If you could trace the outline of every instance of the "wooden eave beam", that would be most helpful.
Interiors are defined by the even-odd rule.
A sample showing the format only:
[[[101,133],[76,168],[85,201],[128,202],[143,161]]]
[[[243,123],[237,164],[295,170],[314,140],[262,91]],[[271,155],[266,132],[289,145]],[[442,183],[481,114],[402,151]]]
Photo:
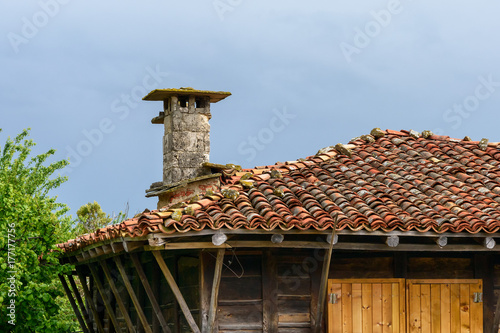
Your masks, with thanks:
[[[163,330],[163,332],[170,333],[171,331],[168,326],[162,312],[147,278],[143,269],[140,261],[136,253],[131,253],[130,255],[133,264],[138,273],[140,279],[142,283],[150,301],[155,314]]]
[[[89,290],[88,285],[87,285],[85,276],[82,273],[79,267],[76,267],[76,271],[80,281],[86,299],[91,309],[93,316],[95,322],[99,333],[103,333],[105,332],[101,323],[95,304],[94,304],[92,295]]]
[[[89,331],[85,322],[82,317],[81,313],[77,305],[76,304],[71,291],[68,286],[66,279],[63,275],[59,274],[59,278],[63,287],[64,290],[68,298],[79,323],[84,333],[89,333]],[[84,308],[82,308],[82,313],[84,310]]]
[[[102,260],[98,262],[102,268],[111,290],[115,297],[116,302],[122,314],[128,329],[131,333],[135,332],[135,330],[132,322],[126,307],[125,306],[112,277],[112,275],[107,264],[105,260]]]
[[[159,251],[152,251],[153,254],[162,272],[176,298],[183,313],[192,331],[196,333],[200,333],[200,330],[194,319],[184,298],[172,275]]]
[[[139,318],[141,322],[146,333],[152,333],[152,331],[142,308],[138,299],[134,291],[126,272],[121,260],[119,256],[115,256],[117,257],[113,257],[121,276],[125,286],[133,303]]]
[[[89,268],[93,277],[97,288],[99,293],[100,294],[107,312],[111,320],[116,331],[120,329],[119,323],[111,306],[111,303],[107,297],[104,286],[102,284],[99,278],[98,272],[97,271],[93,265],[88,265]]]
[[[211,333],[215,332],[215,326],[216,318],[218,303],[218,299],[220,283],[222,274],[223,260],[224,260],[225,248],[220,248],[217,252],[216,264],[215,265],[214,276],[212,286],[210,305],[209,311],[208,322],[208,328],[207,332]]]
[[[133,241],[123,241],[123,247],[126,252],[131,252],[144,246],[144,242],[140,241],[137,242]]]

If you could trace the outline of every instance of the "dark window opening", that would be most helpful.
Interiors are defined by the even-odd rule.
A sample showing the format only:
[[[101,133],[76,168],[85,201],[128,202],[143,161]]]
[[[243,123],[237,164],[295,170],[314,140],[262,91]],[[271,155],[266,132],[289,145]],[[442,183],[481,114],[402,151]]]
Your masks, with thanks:
[[[188,99],[184,97],[180,97],[179,100],[179,106],[182,107],[187,107],[188,105]]]
[[[196,99],[195,102],[195,107],[198,108],[205,108],[206,104],[205,105],[205,100],[203,99]]]

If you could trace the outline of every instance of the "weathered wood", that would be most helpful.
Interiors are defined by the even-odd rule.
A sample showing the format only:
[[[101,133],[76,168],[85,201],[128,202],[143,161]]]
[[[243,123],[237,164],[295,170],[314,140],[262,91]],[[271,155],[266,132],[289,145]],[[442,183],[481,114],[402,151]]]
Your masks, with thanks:
[[[119,330],[120,328],[119,323],[111,306],[111,302],[109,301],[105,292],[105,289],[100,280],[97,271],[93,265],[88,265],[89,268],[94,279],[97,289],[102,299],[108,315],[113,325],[115,330]]]
[[[399,236],[395,235],[391,235],[386,238],[386,245],[392,248],[397,247],[399,244]]]
[[[146,333],[152,333],[152,332],[146,317],[138,299],[134,291],[127,274],[125,269],[119,256],[113,258],[120,273],[122,280],[136,310],[138,316],[141,322],[144,329]]]
[[[110,244],[112,249],[112,252],[116,254],[121,252],[125,250],[124,249],[123,243],[114,242]]]
[[[164,332],[170,333],[171,332],[162,313],[161,309],[157,301],[154,293],[151,287],[143,269],[141,263],[139,259],[135,253],[131,253],[130,255],[133,264],[138,273],[140,279],[143,285],[147,295],[152,305],[152,307],[161,326]]]
[[[78,304],[83,314],[83,318],[85,321],[89,330],[93,332],[93,328],[91,319],[90,314],[81,297],[80,292],[77,287],[73,277],[73,275],[68,275],[67,277],[70,283],[70,285],[72,289]]]
[[[225,249],[223,248],[217,251],[217,255],[212,286],[210,305],[208,320],[208,333],[213,333],[215,330],[215,324],[217,312],[218,305],[218,301],[219,289],[221,279],[221,275],[223,264]]]
[[[448,240],[447,236],[444,236],[442,235],[436,238],[435,239],[435,243],[441,248],[446,246],[448,242]]]
[[[491,333],[496,333],[499,331],[500,327],[500,297],[498,297],[497,300],[495,310],[495,315],[492,326]]]
[[[320,333],[322,329],[323,323],[323,314],[325,305],[327,286],[328,288],[328,278],[330,265],[333,249],[333,241],[335,240],[336,230],[338,220],[338,216],[337,214],[331,236],[331,240],[328,251],[326,251],[324,258],[322,270],[321,282],[319,292],[318,300],[317,313],[315,317],[316,325],[314,331],[316,333]]]
[[[118,306],[122,314],[129,332],[135,332],[135,329],[130,317],[127,309],[113,280],[112,275],[105,260],[99,262],[103,270],[105,276],[109,284],[111,290],[114,296]]]
[[[407,265],[408,267],[408,260],[407,253],[405,252],[395,252],[394,255],[394,277],[397,278],[407,278],[408,270]]]
[[[135,250],[144,246],[145,244],[144,242],[126,241],[125,241],[121,244],[123,244],[123,247],[126,252],[130,252]]]
[[[152,267],[152,281],[151,286],[153,294],[158,296],[161,297],[160,292],[160,283],[161,279],[159,267],[156,265],[151,265]],[[153,316],[153,328],[152,326],[153,333],[160,333],[160,324],[157,316]],[[161,298],[160,301],[161,303]]]
[[[59,278],[69,301],[71,306],[84,333],[89,333],[89,329],[88,329],[86,324],[77,305],[76,304],[71,292],[71,291],[68,286],[67,282],[64,276],[60,274],[59,273]],[[82,308],[82,312],[84,312],[86,308]]]
[[[484,333],[491,333],[489,330],[493,327],[495,303],[494,294],[495,276],[493,260],[493,255],[486,253],[478,253],[474,255],[474,279],[482,279],[483,283],[483,293],[485,296],[483,299],[484,305],[483,322]]]
[[[86,282],[86,278],[85,277],[82,273],[80,268],[76,266],[76,271],[80,281],[82,288],[84,292],[85,298],[88,303],[90,308],[93,315],[94,323],[95,321],[99,333],[104,333],[104,330],[97,310],[93,301],[93,298],[91,293]]]
[[[266,251],[262,257],[262,293],[263,297],[262,301],[263,311],[263,333],[278,333],[278,288],[276,260],[271,251]]]
[[[190,327],[192,331],[196,333],[200,333],[200,330],[196,323],[182,294],[164,260],[159,251],[152,251],[153,254],[162,272],[177,300]]]

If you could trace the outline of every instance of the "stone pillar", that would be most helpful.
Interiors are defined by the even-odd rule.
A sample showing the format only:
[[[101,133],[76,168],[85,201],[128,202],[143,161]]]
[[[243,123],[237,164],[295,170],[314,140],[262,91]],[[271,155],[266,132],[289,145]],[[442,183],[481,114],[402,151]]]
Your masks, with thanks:
[[[164,120],[165,132],[163,141],[164,145],[163,153],[164,155],[163,184],[170,184],[208,174],[210,172],[201,165],[209,161],[210,145],[210,130],[209,119],[211,118],[210,109],[210,101],[208,97],[190,96],[172,96],[164,102],[165,108],[165,116]]]

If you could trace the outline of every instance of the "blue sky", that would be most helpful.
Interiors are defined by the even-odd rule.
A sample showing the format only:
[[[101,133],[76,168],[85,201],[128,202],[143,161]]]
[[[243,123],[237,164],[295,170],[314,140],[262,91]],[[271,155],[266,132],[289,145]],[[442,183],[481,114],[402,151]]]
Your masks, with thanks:
[[[467,135],[476,140],[500,141],[498,110],[500,103],[500,45],[496,37],[500,30],[500,3],[489,1],[474,2],[440,1],[263,1],[259,0],[153,1],[101,1],[41,0],[26,2],[3,1],[0,6],[3,17],[0,23],[0,142],[28,127],[37,146],[35,153],[57,148],[56,159],[70,158],[71,164],[65,172],[69,179],[55,194],[75,212],[81,205],[96,200],[109,214],[123,210],[128,201],[131,214],[146,208],[156,208],[156,199],[143,197],[145,189],[162,178],[162,126],[149,123],[161,108],[161,103],[138,100],[152,88],[193,87],[197,89],[230,91],[234,95],[212,106],[210,160],[215,163],[236,163],[248,168],[309,156],[326,146],[344,143],[377,127],[395,129],[429,130],[458,138]]]

